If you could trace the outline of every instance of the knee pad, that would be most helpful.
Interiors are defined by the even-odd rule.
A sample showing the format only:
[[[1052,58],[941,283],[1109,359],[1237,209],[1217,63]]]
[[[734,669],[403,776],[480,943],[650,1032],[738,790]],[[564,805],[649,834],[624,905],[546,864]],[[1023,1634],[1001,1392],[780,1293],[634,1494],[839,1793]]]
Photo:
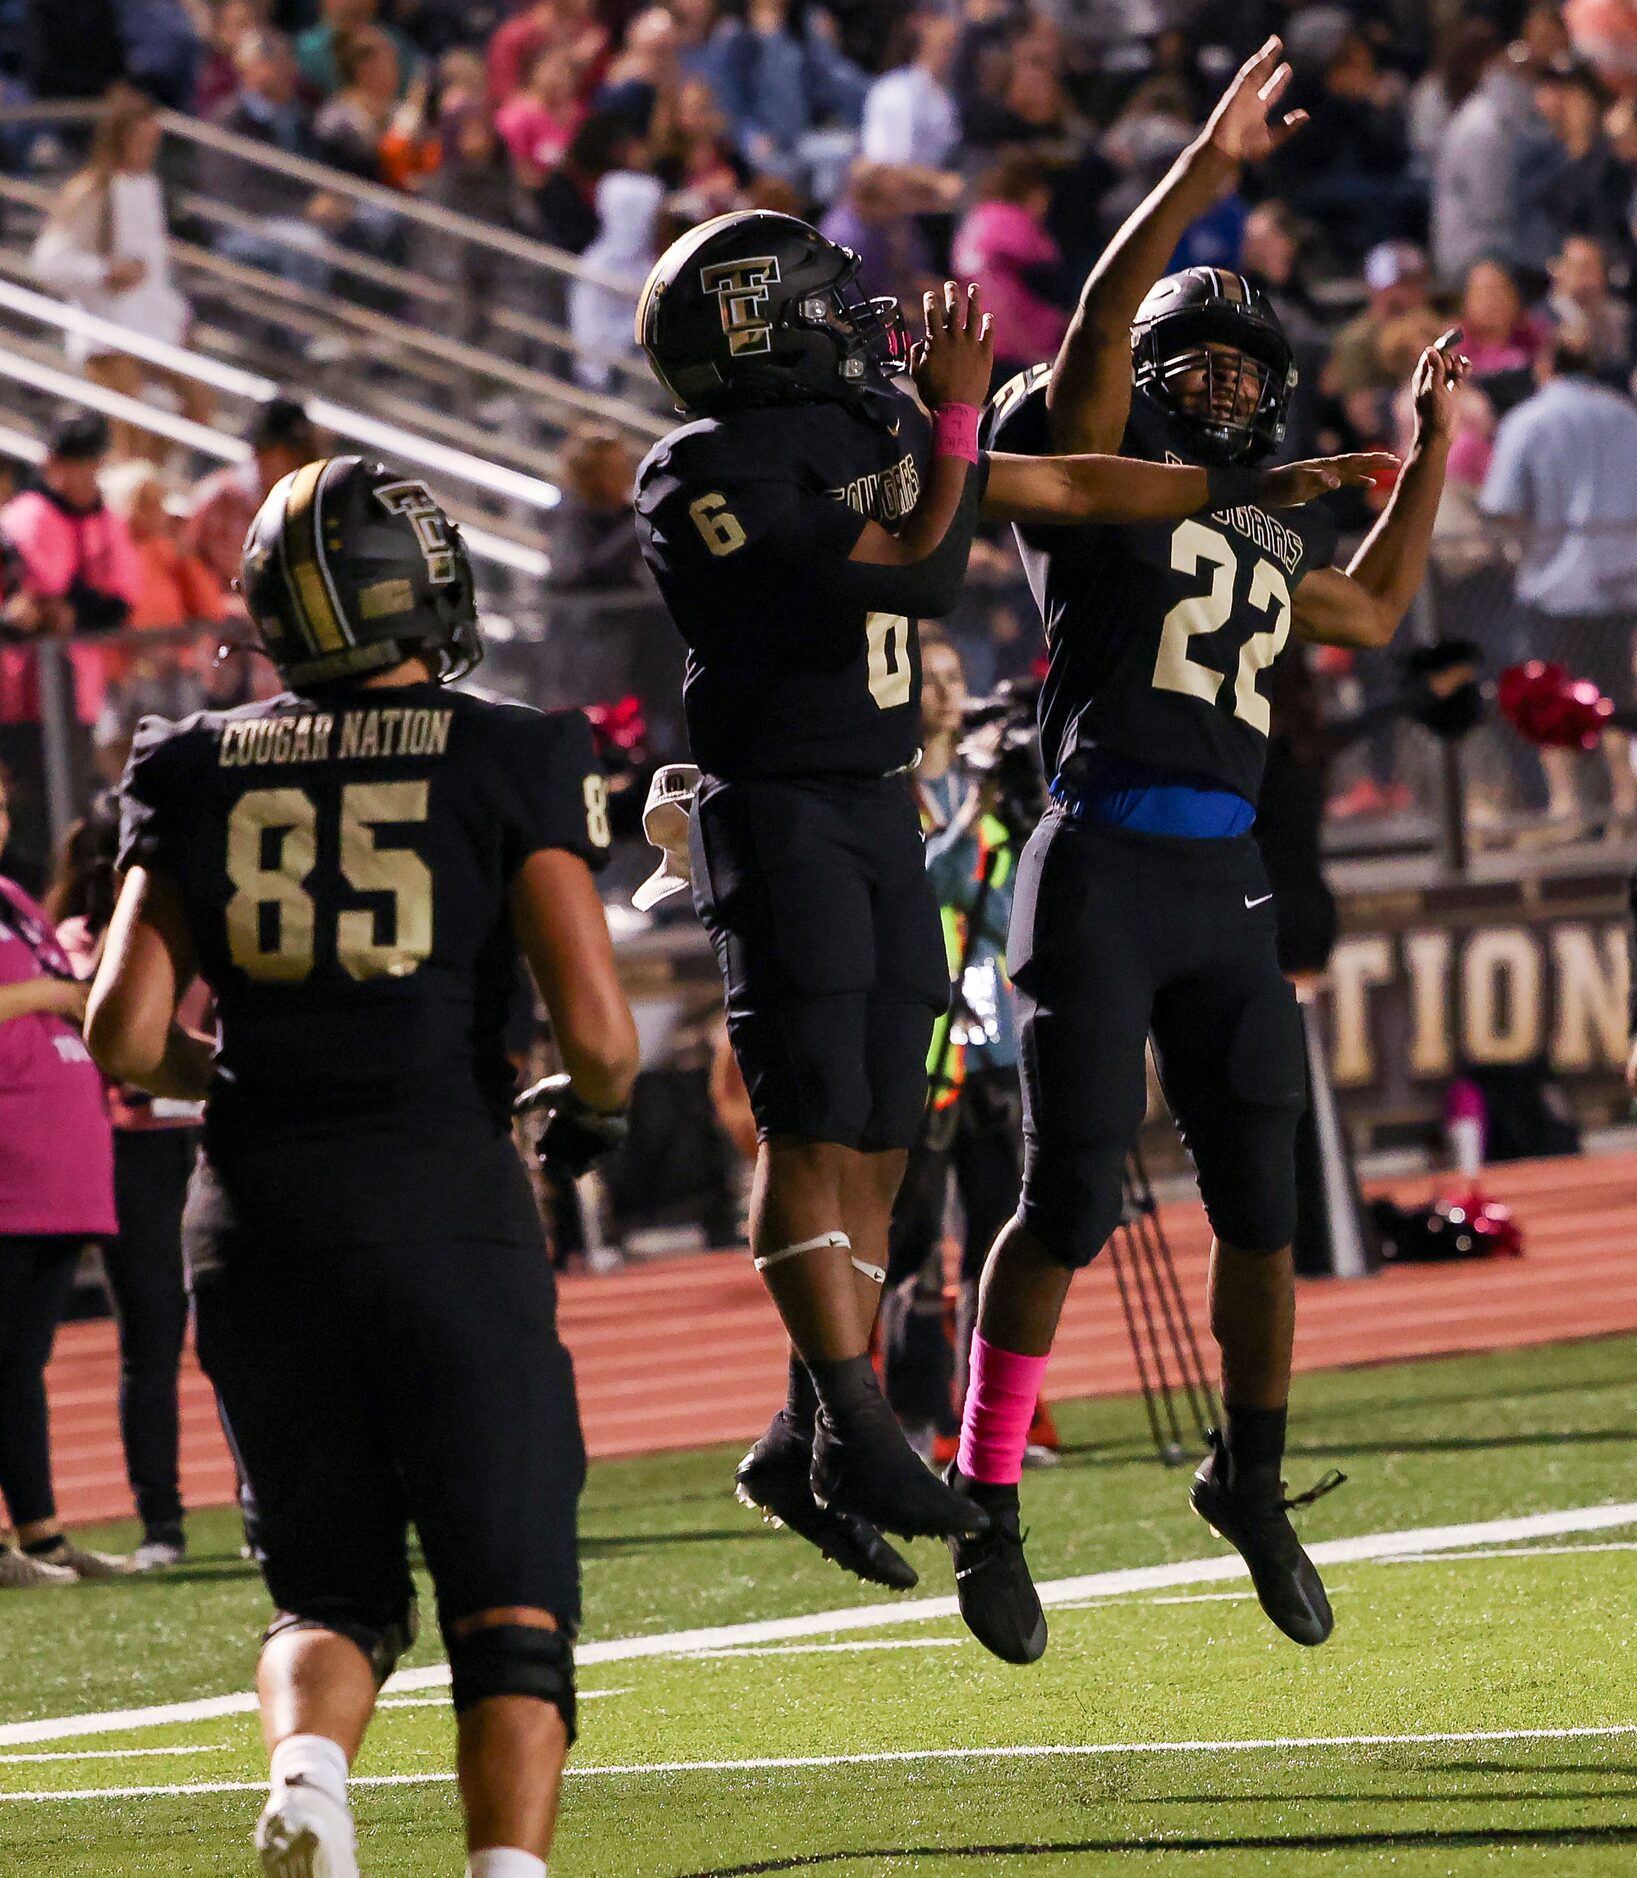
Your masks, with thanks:
[[[1083,1268],[1099,1253],[1121,1218],[1126,1149],[1106,1144],[1064,1143],[1028,1146],[1018,1219],[1053,1260],[1072,1270]]]
[[[573,1640],[559,1631],[520,1625],[497,1625],[448,1639],[447,1651],[451,1670],[453,1705],[457,1716],[484,1699],[504,1695],[520,1695],[556,1705],[563,1717],[571,1745],[576,1735],[576,1709]]]
[[[341,1636],[356,1646],[369,1662],[377,1690],[384,1684],[418,1635],[418,1603],[410,1597],[399,1617],[384,1624],[362,1622],[355,1612],[336,1606],[326,1608],[317,1603],[300,1613],[279,1611],[262,1636],[263,1647],[283,1633],[302,1630],[325,1631]]]

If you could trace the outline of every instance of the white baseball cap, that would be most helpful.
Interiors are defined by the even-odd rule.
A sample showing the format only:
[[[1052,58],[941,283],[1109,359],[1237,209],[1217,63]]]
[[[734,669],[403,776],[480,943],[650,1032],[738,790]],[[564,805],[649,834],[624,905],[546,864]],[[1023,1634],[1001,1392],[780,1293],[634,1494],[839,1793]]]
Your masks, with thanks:
[[[1365,260],[1364,275],[1366,285],[1374,292],[1385,291],[1418,274],[1425,274],[1428,269],[1427,257],[1419,246],[1409,240],[1391,240],[1379,244],[1370,250]]]
[[[689,825],[692,800],[702,772],[695,765],[678,763],[659,767],[652,778],[643,814],[643,830],[650,844],[661,852],[660,867],[632,894],[632,905],[643,913],[690,885]]]

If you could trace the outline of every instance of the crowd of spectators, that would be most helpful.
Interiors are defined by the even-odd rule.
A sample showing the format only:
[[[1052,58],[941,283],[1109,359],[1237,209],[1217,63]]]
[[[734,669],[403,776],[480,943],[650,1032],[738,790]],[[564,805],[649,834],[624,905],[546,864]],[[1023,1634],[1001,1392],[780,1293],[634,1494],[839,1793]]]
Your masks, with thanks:
[[[1632,387],[1637,210],[1637,12],[1612,0],[1395,0],[947,0],[910,11],[878,0],[525,0],[59,0],[30,8],[16,82],[43,96],[88,96],[125,84],[35,248],[41,276],[87,308],[168,339],[185,335],[191,313],[167,273],[150,97],[273,149],[318,160],[380,191],[315,190],[222,151],[211,182],[240,212],[211,236],[223,253],[308,286],[368,292],[328,272],[337,243],[459,282],[458,309],[518,285],[503,255],[408,229],[383,192],[404,192],[550,243],[594,266],[555,310],[579,342],[572,369],[595,389],[632,353],[636,286],[668,238],[707,215],[750,204],[803,212],[863,255],[866,285],[909,302],[947,269],[982,283],[997,321],[1002,372],[1052,352],[1085,274],[1120,220],[1167,169],[1236,63],[1272,29],[1284,35],[1309,128],[1187,231],[1175,260],[1238,266],[1270,294],[1292,337],[1302,374],[1287,453],[1402,445],[1410,420],[1402,385],[1421,346],[1458,318],[1474,363],[1440,526],[1439,580],[1446,599],[1488,610],[1471,547],[1489,516],[1545,527],[1488,480],[1503,421],[1563,365],[1624,397]],[[1027,604],[999,554],[979,555],[977,580],[953,632],[973,672],[1001,676],[1027,662],[1034,644]],[[558,592],[611,587],[610,568],[641,574],[610,510],[603,545],[585,559],[597,506],[575,481],[604,447],[589,437],[568,458],[570,500],[557,520]],[[1631,701],[1628,623],[1637,617],[1637,577],[1618,569],[1597,600],[1623,637],[1598,669],[1626,673],[1617,701]],[[145,564],[168,598],[201,591],[161,572],[163,518],[185,499],[148,483]],[[137,390],[149,371],[89,340],[77,340],[87,373],[115,389]],[[1383,750],[1340,807],[1391,808],[1402,793]],[[228,492],[199,556],[221,583],[244,500]],[[115,455],[153,456],[152,443],[115,425]],[[1385,492],[1355,493],[1349,522],[1362,529]]]
[[[1008,363],[1038,355],[1110,230],[1174,158],[1230,69],[1270,29],[1283,31],[1297,74],[1290,98],[1312,126],[1187,234],[1178,259],[1249,265],[1282,240],[1290,277],[1346,284],[1391,271],[1387,253],[1415,243],[1437,293],[1459,302],[1475,266],[1504,272],[1527,310],[1611,280],[1617,302],[1631,275],[1637,156],[1637,26],[1629,8],[1587,0],[1433,0],[1376,7],[1333,0],[1160,0],[1100,5],[1054,0],[970,0],[909,11],[874,0],[529,0],[513,6],[410,0],[56,0],[53,29],[31,34],[20,76],[42,96],[82,95],[113,76],[251,140],[539,237],[629,284],[676,229],[728,208],[760,203],[807,212],[858,245],[879,290],[909,294],[951,262],[998,293]],[[40,258],[67,290],[153,299],[133,312],[177,332],[187,317],[149,238],[151,131],[136,110],[107,128]],[[224,157],[215,185],[248,214],[216,237],[224,249],[309,282],[322,275],[324,236],[390,252],[403,235],[384,204],[321,191],[300,197],[270,172]],[[576,315],[591,353],[629,348],[629,296],[590,286]],[[1616,308],[1598,337],[1609,374],[1631,370],[1629,322]],[[64,14],[113,28],[97,71],[59,25]],[[113,281],[94,273],[113,254]]]

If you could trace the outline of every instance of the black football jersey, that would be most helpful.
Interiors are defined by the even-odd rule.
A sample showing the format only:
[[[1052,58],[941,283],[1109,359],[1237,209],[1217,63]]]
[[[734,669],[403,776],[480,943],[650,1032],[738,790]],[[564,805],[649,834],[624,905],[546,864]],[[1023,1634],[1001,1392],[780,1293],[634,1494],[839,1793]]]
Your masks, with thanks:
[[[201,973],[215,995],[220,1030],[219,1073],[206,1117],[212,1145],[351,1130],[457,1139],[505,1125],[514,1080],[502,1035],[520,964],[509,915],[509,886],[527,857],[542,849],[564,849],[598,865],[610,846],[605,791],[586,719],[451,692],[431,683],[395,688],[345,687],[139,726],[123,784],[121,862],[162,868],[179,886]]]
[[[718,776],[880,776],[912,762],[919,739],[920,661],[916,622],[838,597],[831,578],[847,561],[868,519],[893,529],[918,500],[931,457],[930,422],[917,404],[894,390],[859,401],[758,408],[688,423],[661,440],[638,470],[635,507],[642,550],[688,648],[684,701],[692,753],[703,770]]]
[[[1329,517],[1313,506],[1270,513],[1252,504],[1172,522],[1016,527],[1024,568],[1046,629],[1049,661],[1040,704],[1043,756],[1049,778],[1098,753],[1257,799],[1266,754],[1270,712],[1260,678],[1289,640],[1294,591],[1308,571],[1331,564],[1338,532]],[[986,421],[985,441],[999,451],[1042,456],[1051,452],[1046,404],[1049,367],[1042,365],[1014,380],[998,395]],[[1157,461],[1185,459],[1170,447],[1164,419],[1136,398],[1120,454]]]

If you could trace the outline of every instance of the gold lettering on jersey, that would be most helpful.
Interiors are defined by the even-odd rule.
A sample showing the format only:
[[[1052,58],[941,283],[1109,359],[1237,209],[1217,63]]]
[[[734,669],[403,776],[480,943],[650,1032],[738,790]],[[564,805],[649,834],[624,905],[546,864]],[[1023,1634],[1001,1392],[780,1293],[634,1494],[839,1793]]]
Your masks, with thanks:
[[[1251,540],[1257,548],[1280,563],[1287,574],[1293,573],[1302,558],[1303,544],[1301,535],[1276,520],[1265,511],[1252,505],[1241,506],[1213,513],[1211,519],[1220,525],[1233,530]]]
[[[828,492],[833,498],[844,502],[857,513],[884,524],[895,523],[914,508],[921,492],[920,472],[914,454],[906,453],[899,461],[886,470],[869,474]]]
[[[222,729],[218,753],[219,768],[267,764],[301,764],[328,759],[335,718],[330,713],[307,713],[296,716],[227,723]]]
[[[338,759],[343,760],[411,755],[420,756],[440,756],[446,753],[453,713],[450,709],[406,709],[398,706],[348,710],[342,717]]]

